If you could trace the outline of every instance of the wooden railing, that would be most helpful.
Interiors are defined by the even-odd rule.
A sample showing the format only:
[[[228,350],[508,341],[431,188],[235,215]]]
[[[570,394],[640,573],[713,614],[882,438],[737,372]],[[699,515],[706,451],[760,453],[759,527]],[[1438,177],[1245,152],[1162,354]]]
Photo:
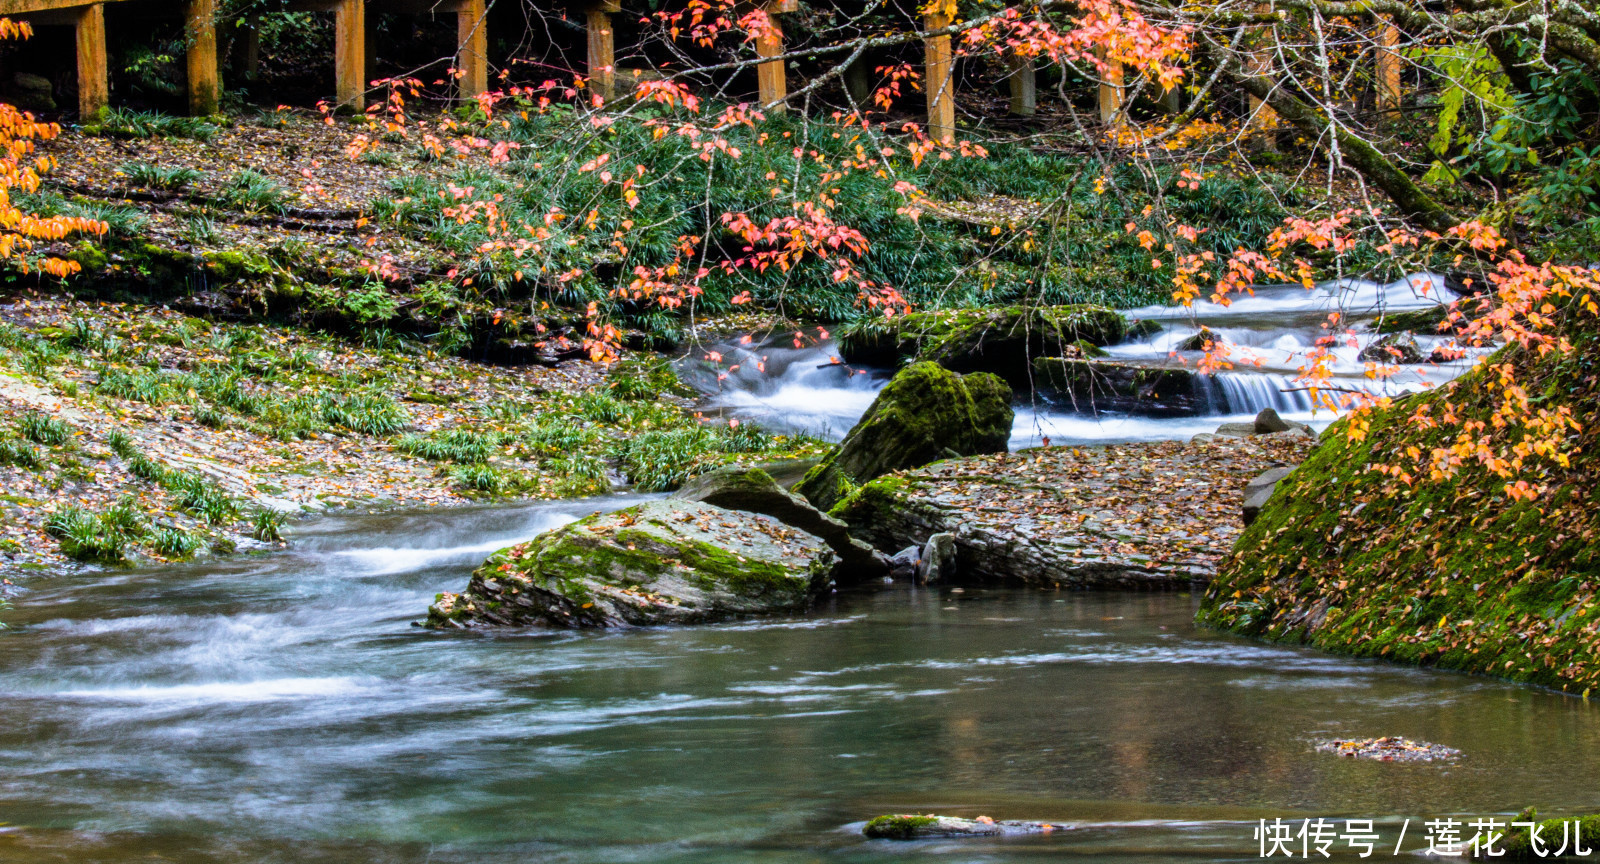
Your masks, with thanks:
[[[333,11],[335,18],[335,100],[341,106],[358,111],[364,109],[373,61],[375,13],[454,14],[457,19],[458,94],[471,100],[488,88],[486,0],[291,0],[289,8],[298,11]],[[0,0],[0,17],[18,18],[42,25],[63,24],[76,27],[79,115],[95,116],[109,105],[104,5],[122,0]],[[950,25],[949,3],[932,4],[924,14],[925,58],[923,85],[927,95],[928,137],[951,143],[955,137],[954,62],[950,35],[936,32]],[[215,0],[186,0],[188,104],[192,114],[203,115],[216,112],[220,94]],[[588,86],[605,101],[616,97],[618,85],[612,15],[620,13],[619,0],[586,0]],[[757,57],[772,58],[757,65],[760,104],[780,111],[787,91],[782,22],[782,16],[799,10],[798,0],[761,0],[774,25],[756,41]],[[1379,110],[1395,113],[1401,101],[1399,31],[1390,24],[1383,29],[1376,67],[1377,99]],[[1035,60],[1025,57],[1008,58],[1011,113],[1027,116],[1035,112]],[[1112,128],[1124,123],[1125,99],[1120,69],[1115,69],[1099,87],[1099,113],[1102,123]],[[251,77],[258,50],[253,27],[245,29],[246,78]],[[1272,110],[1252,98],[1249,125],[1270,125]],[[1176,91],[1163,95],[1163,102],[1176,102]]]

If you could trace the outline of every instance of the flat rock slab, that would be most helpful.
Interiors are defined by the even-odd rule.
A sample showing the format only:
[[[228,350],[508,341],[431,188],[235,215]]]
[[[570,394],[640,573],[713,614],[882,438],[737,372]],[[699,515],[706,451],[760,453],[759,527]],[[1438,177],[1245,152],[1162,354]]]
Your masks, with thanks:
[[[1396,736],[1348,740],[1332,740],[1317,742],[1316,751],[1335,753],[1343,757],[1388,762],[1428,762],[1453,759],[1459,756],[1461,751],[1443,745],[1412,740]]]
[[[952,532],[956,544],[955,582],[1003,581],[1081,587],[1156,587],[1209,579],[1241,532],[1238,516],[1247,482],[1268,469],[1299,463],[1316,442],[1296,433],[1192,442],[1152,442],[1093,447],[1056,447],[946,461],[873,480],[838,510],[856,535],[887,551],[922,545],[933,533]]]
[[[465,592],[440,594],[429,610],[427,626],[437,628],[496,626],[612,627],[703,623],[732,617],[803,609],[825,587],[835,556],[822,540],[759,514],[724,509],[693,501],[665,499],[588,517],[493,554],[473,575]]]
[[[906,814],[894,814],[873,818],[863,828],[862,834],[873,839],[907,840],[1037,834],[1050,833],[1057,830],[1067,830],[1068,826],[1062,824],[1016,820],[997,821],[983,816],[974,819],[946,816]]]

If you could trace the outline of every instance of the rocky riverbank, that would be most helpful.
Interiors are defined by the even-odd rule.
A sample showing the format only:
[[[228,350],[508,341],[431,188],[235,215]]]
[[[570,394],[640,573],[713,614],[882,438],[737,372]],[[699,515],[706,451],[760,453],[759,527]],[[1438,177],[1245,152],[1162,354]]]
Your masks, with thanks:
[[[834,511],[860,536],[885,551],[924,546],[934,535],[951,534],[956,550],[954,572],[943,577],[948,581],[1018,583],[1075,587],[1168,587],[1209,579],[1240,535],[1244,487],[1256,474],[1300,462],[1316,441],[1298,429],[1266,435],[1202,436],[1198,441],[1135,443],[1098,447],[1055,447],[943,461],[869,482]]]

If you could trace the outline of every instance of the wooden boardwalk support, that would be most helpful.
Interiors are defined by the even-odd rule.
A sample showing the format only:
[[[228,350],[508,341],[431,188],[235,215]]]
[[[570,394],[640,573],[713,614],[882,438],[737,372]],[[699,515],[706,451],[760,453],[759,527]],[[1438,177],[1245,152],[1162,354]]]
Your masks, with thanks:
[[[188,47],[186,60],[189,114],[202,116],[217,113],[220,96],[218,67],[215,0],[188,0],[186,29],[188,37]]]
[[[75,25],[76,37],[78,89],[80,118],[94,118],[104,112],[109,104],[109,91],[104,6],[98,3],[78,8]]]
[[[1400,31],[1394,24],[1385,22],[1380,33],[1376,57],[1377,108],[1391,118],[1398,116],[1402,98],[1401,83],[1401,58],[1397,49],[1400,43]]]
[[[1105,79],[1100,84],[1098,90],[1098,115],[1101,123],[1108,126],[1123,126],[1123,113],[1125,97],[1124,77],[1125,73],[1122,64],[1110,64],[1105,71]]]
[[[1007,57],[1009,72],[1007,77],[1010,94],[1009,103],[1009,113],[1016,116],[1033,116],[1037,109],[1037,96],[1036,67],[1034,58],[1011,53]]]
[[[472,100],[488,90],[487,25],[485,0],[462,0],[457,12],[457,26],[458,42],[457,69],[460,74],[458,92],[462,100]]]
[[[785,109],[783,102],[787,95],[787,86],[785,65],[780,59],[758,64],[757,68],[759,101],[773,113],[782,113]],[[784,52],[784,35],[778,14],[799,11],[798,0],[776,0],[763,6],[769,20],[769,29],[756,38],[756,52],[759,57],[780,57]]]
[[[925,58],[924,81],[928,106],[928,138],[947,144],[955,143],[955,127],[953,81],[953,60],[950,34],[925,36]],[[926,31],[935,31],[949,26],[952,20],[949,7],[955,5],[951,2],[924,13],[924,26]]]
[[[587,68],[591,89],[605,101],[616,99],[615,85],[616,81],[614,31],[611,15],[620,11],[620,4],[615,0],[603,0],[603,2],[588,7],[585,12],[587,36]]]

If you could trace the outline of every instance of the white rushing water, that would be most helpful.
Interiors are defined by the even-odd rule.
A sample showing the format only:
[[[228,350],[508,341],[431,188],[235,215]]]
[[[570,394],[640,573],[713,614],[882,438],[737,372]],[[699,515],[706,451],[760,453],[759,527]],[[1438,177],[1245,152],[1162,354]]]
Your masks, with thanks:
[[[1336,312],[1343,323],[1329,365],[1336,387],[1393,396],[1437,386],[1466,372],[1485,350],[1469,350],[1460,360],[1395,366],[1390,374],[1374,378],[1360,354],[1382,336],[1364,325],[1385,314],[1431,308],[1455,299],[1437,275],[1415,274],[1387,284],[1358,279],[1324,283],[1311,290],[1289,285],[1264,286],[1225,305],[1201,300],[1190,306],[1153,306],[1123,311],[1131,321],[1158,321],[1163,329],[1145,338],[1107,347],[1108,359],[1138,365],[1195,367],[1202,352],[1179,349],[1204,328],[1226,343],[1230,368],[1200,379],[1204,410],[1185,416],[1098,412],[1039,402],[1019,406],[1011,443],[1013,449],[1040,445],[1046,437],[1056,444],[1182,439],[1214,430],[1219,423],[1249,419],[1264,408],[1273,408],[1283,417],[1323,428],[1338,416],[1325,408],[1316,409],[1300,374]],[[792,333],[701,346],[679,367],[686,380],[706,394],[706,411],[756,422],[776,432],[802,432],[837,441],[854,425],[889,379],[892,371],[840,364],[834,344],[818,330],[804,331],[799,348]],[[1438,348],[1460,348],[1446,335],[1416,334],[1419,350],[1428,357]]]

